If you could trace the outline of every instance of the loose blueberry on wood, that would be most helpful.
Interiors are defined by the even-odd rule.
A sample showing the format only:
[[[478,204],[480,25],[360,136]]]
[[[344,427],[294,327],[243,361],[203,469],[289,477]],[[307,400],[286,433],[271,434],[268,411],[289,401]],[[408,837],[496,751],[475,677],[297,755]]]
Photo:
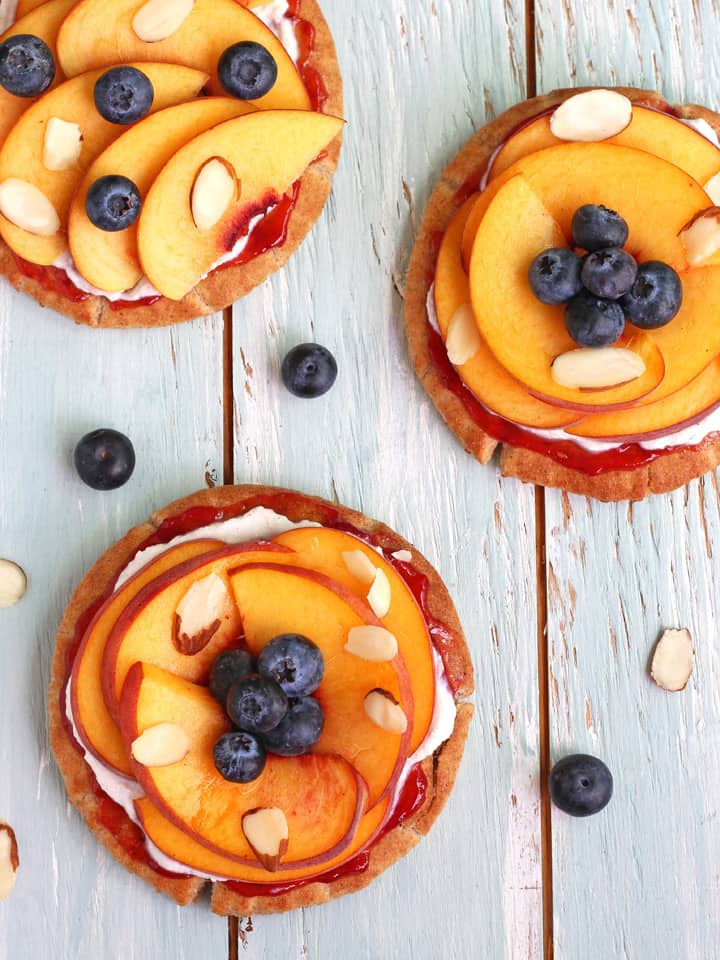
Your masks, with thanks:
[[[571,227],[575,245],[590,252],[609,247],[621,247],[626,243],[629,232],[627,222],[617,213],[601,205],[587,204],[578,209],[573,216]]]
[[[585,347],[599,347],[612,345],[621,337],[624,330],[625,320],[622,308],[617,302],[603,299],[595,296],[588,291],[583,290],[566,305],[564,316],[567,330],[571,338],[579,345]]]
[[[222,86],[230,95],[242,100],[254,100],[266,95],[272,88],[276,82],[278,71],[276,62],[267,49],[260,44],[252,41],[242,41],[231,46],[222,54],[218,62],[218,77]]]
[[[283,360],[281,374],[284,383],[288,390],[296,396],[303,398],[314,398],[325,394],[333,385],[337,376],[337,365],[335,359],[328,349],[314,343],[303,343],[290,350]]]
[[[626,252],[616,247],[603,249],[589,254],[584,261],[581,274],[584,287],[596,296],[612,300],[617,300],[626,293],[633,285],[637,272],[637,264],[634,258]]]
[[[20,97],[37,97],[49,88],[55,78],[56,64],[51,50],[43,40],[36,36],[28,34],[18,34],[8,38],[0,44],[0,85],[12,95]]]
[[[76,446],[74,452],[74,461],[77,472],[84,483],[96,490],[113,490],[125,484],[132,474],[135,466],[135,454],[132,442],[123,434],[110,428],[101,428],[84,435]]]
[[[312,641],[298,634],[284,634],[273,639],[262,650],[258,659],[258,673],[272,679],[284,692],[289,697],[304,697],[316,690],[322,679],[324,672],[324,659],[321,651]]]
[[[117,232],[125,229],[136,221],[141,211],[142,201],[138,187],[128,178],[117,175],[107,175],[96,180],[87,191],[85,204],[86,212],[91,222],[100,229],[107,232]]]
[[[534,259],[529,268],[529,281],[534,294],[543,303],[554,305],[565,303],[582,289],[581,273],[582,269],[582,261],[571,249],[559,247],[546,249]]]
[[[578,754],[565,757],[556,763],[551,772],[549,780],[549,790],[552,801],[560,809],[571,816],[582,817],[593,815],[603,809],[610,800],[613,790],[613,778],[607,766],[597,758],[589,755]]]
[[[94,100],[97,110],[104,119],[111,123],[123,125],[134,123],[146,115],[151,109],[154,97],[154,89],[149,77],[138,69],[128,66],[119,66],[109,70],[97,80],[94,89]]]
[[[217,770],[226,780],[237,783],[249,783],[261,775],[266,763],[266,751],[259,739],[251,734],[241,731],[235,731],[223,735],[216,742],[213,753],[214,762]]]
[[[678,312],[682,303],[682,285],[679,277],[672,267],[659,261],[647,261],[639,266],[635,280],[632,286],[619,302],[627,318],[634,325],[643,329],[655,329],[663,326],[672,320]]]
[[[276,728],[262,735],[267,751],[284,756],[299,756],[310,750],[317,742],[321,736],[324,724],[324,714],[320,703],[313,697],[304,697],[297,699],[291,699],[287,714]]]
[[[288,698],[279,685],[269,678],[256,674],[252,674],[235,681],[229,688],[226,699],[226,710],[235,726],[248,733],[264,733],[278,725],[288,711]]]
[[[224,651],[215,660],[211,669],[209,680],[209,689],[214,698],[225,705],[229,689],[234,682],[246,676],[257,672],[257,660],[249,651],[241,649]]]

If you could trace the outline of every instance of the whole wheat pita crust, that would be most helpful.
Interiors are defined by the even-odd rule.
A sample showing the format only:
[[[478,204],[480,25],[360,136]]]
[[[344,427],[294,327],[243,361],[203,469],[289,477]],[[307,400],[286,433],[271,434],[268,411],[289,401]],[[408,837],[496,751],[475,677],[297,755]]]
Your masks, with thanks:
[[[299,194],[289,221],[287,236],[282,245],[256,257],[245,264],[227,266],[214,272],[201,282],[179,302],[162,297],[152,304],[114,309],[106,298],[96,295],[75,303],[53,289],[45,289],[40,281],[25,275],[20,269],[10,248],[0,239],[0,271],[16,289],[31,296],[42,306],[49,307],[81,324],[96,327],[157,327],[182,322],[213,313],[230,305],[245,295],[283,265],[301,243],[320,215],[331,190],[333,175],[337,165],[342,138],[340,133],[327,148],[322,159],[309,167],[301,179]],[[343,115],[342,80],[332,35],[316,0],[301,0],[300,16],[313,25],[314,43],[309,63],[322,77],[328,96],[321,112],[336,116]]]
[[[699,447],[663,455],[646,466],[631,470],[616,470],[594,477],[562,466],[546,456],[525,449],[502,445],[480,428],[467,411],[461,399],[443,385],[432,363],[429,347],[426,302],[436,255],[434,236],[444,232],[459,206],[458,193],[471,176],[481,172],[493,152],[516,127],[544,110],[555,106],[585,87],[560,90],[527,100],[509,109],[477,132],[446,167],[431,196],[421,224],[408,269],[404,297],[404,317],[410,350],[417,375],[442,417],[469,453],[485,465],[500,445],[499,463],[503,475],[515,477],[529,483],[558,488],[608,501],[639,500],[652,493],[668,492],[713,469],[720,463],[720,437],[712,436]],[[704,119],[720,134],[720,115],[700,105],[689,104],[674,107],[678,116],[689,119]],[[634,102],[666,107],[666,101],[655,91],[616,87]]]
[[[450,639],[439,650],[459,707],[453,735],[422,764],[429,783],[425,800],[417,812],[371,847],[368,870],[327,883],[311,883],[277,896],[242,897],[222,883],[211,883],[211,905],[214,912],[224,915],[279,912],[326,901],[360,889],[407,852],[427,833],[442,809],[454,783],[472,716],[472,705],[462,700],[474,691],[472,660],[453,603],[438,573],[413,546],[388,527],[353,510],[317,498],[268,486],[244,485],[206,489],[171,504],[134,529],[102,555],[81,581],[67,606],[58,631],[49,688],[50,743],[63,777],[69,798],[85,818],[91,830],[121,864],[182,905],[196,900],[208,882],[198,878],[174,878],[155,870],[147,863],[128,855],[119,839],[103,824],[101,797],[97,794],[94,778],[65,722],[63,696],[78,618],[109,590],[138,547],[166,520],[194,507],[213,507],[219,509],[287,493],[294,499],[285,512],[291,520],[323,520],[327,509],[338,511],[342,521],[374,535],[387,551],[411,550],[413,566],[428,578],[427,606],[432,617],[447,626]],[[124,831],[132,836],[137,830],[123,812],[119,812]]]

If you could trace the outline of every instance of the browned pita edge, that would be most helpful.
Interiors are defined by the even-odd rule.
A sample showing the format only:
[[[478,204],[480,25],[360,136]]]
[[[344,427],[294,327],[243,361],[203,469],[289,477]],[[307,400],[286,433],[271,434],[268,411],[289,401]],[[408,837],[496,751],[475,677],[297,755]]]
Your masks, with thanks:
[[[380,545],[388,551],[411,550],[413,566],[428,578],[427,606],[431,616],[446,625],[451,638],[439,649],[450,685],[457,690],[458,713],[452,736],[422,764],[429,783],[426,798],[420,809],[371,848],[368,870],[328,883],[311,883],[277,896],[242,897],[223,883],[212,883],[212,911],[223,915],[279,912],[326,901],[361,888],[412,848],[429,829],[441,811],[453,785],[463,751],[473,707],[462,699],[471,695],[474,690],[472,660],[454,605],[438,573],[410,543],[385,525],[347,507],[289,490],[259,484],[204,489],[168,505],[107,550],[86,574],[68,604],[57,635],[49,692],[50,741],[70,799],[84,816],[92,832],[124,866],[182,905],[195,901],[208,881],[193,877],[175,879],[161,873],[127,854],[114,834],[104,826],[100,817],[101,801],[94,789],[94,778],[64,722],[64,707],[61,698],[68,672],[67,660],[75,642],[75,630],[79,617],[112,587],[118,575],[142,543],[166,520],[194,507],[224,508],[285,493],[296,499],[285,511],[290,520],[324,520],[327,509],[337,511],[343,521],[377,538]],[[133,833],[135,828],[122,813],[123,831]]]
[[[443,385],[432,364],[429,348],[426,300],[432,277],[437,251],[433,244],[433,236],[444,232],[460,204],[457,195],[470,176],[481,172],[493,152],[515,127],[541,112],[556,105],[585,88],[571,88],[557,91],[525,101],[509,109],[477,132],[446,167],[431,196],[421,224],[408,269],[404,298],[404,316],[410,351],[417,375],[442,417],[467,450],[483,464],[488,462],[499,444],[475,423],[460,399]],[[552,487],[609,501],[641,499],[651,493],[669,492],[720,464],[720,440],[712,436],[698,448],[663,455],[645,467],[610,472],[594,477],[563,467],[548,456],[503,444],[500,453],[500,468],[504,476],[516,477],[528,483]],[[705,120],[720,134],[720,115],[704,107],[690,103],[672,108],[679,117]],[[634,102],[667,108],[667,103],[657,92],[625,87],[616,87]]]
[[[46,290],[38,280],[25,276],[18,266],[12,250],[0,239],[0,271],[16,289],[31,296],[39,303],[71,318],[77,323],[95,327],[154,327],[183,322],[221,310],[245,295],[283,265],[299,246],[321,213],[331,189],[333,175],[337,165],[342,138],[340,133],[328,147],[323,158],[309,167],[301,179],[298,198],[290,218],[287,235],[282,245],[256,257],[245,264],[225,267],[214,272],[201,282],[179,302],[162,297],[153,303],[137,307],[113,309],[106,298],[97,295],[75,303],[53,290]],[[343,116],[342,81],[333,39],[316,0],[302,0],[300,16],[312,24],[315,32],[314,45],[309,64],[320,73],[328,93],[322,112],[330,115]]]

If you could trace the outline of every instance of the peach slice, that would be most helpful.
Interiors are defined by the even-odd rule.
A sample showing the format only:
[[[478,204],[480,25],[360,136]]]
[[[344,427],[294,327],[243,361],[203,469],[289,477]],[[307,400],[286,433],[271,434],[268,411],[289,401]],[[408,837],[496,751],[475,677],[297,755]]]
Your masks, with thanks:
[[[435,674],[431,642],[422,612],[402,577],[393,566],[368,544],[346,532],[327,528],[301,528],[289,531],[274,538],[273,542],[294,550],[291,564],[316,571],[330,578],[363,601],[367,597],[369,584],[349,570],[343,554],[356,551],[366,558],[374,569],[381,569],[387,576],[391,592],[390,608],[381,623],[396,639],[399,651],[410,677],[414,708],[413,729],[408,752],[413,753],[424,739],[431,722],[435,698]]]
[[[405,665],[400,654],[391,662],[370,662],[354,657],[344,649],[350,628],[366,624],[381,625],[368,606],[338,582],[313,571],[275,564],[252,563],[230,572],[230,580],[242,621],[245,640],[250,650],[257,654],[272,638],[285,633],[300,633],[319,645],[324,657],[325,671],[322,682],[314,694],[324,708],[325,724],[321,737],[314,749],[315,753],[340,755],[352,764],[367,784],[369,792],[368,809],[392,792],[407,756],[413,720],[413,698]],[[365,714],[363,705],[366,695],[376,687],[388,691],[401,706],[409,723],[404,734],[380,730]]]
[[[61,229],[53,236],[38,236],[16,226],[4,217],[0,217],[0,235],[14,252],[28,261],[48,266],[67,250],[66,227],[73,197],[85,172],[97,155],[122,133],[122,128],[103,119],[94,106],[93,94],[95,82],[103,71],[95,71],[69,80],[47,93],[25,111],[8,135],[0,151],[0,183],[13,177],[26,181],[37,187],[53,205],[61,221]],[[152,81],[155,93],[153,111],[197,97],[206,81],[208,75],[184,66],[157,63],[135,63]],[[48,171],[42,161],[46,125],[53,116],[81,126],[83,147],[77,166],[61,171]]]
[[[343,121],[337,118],[305,111],[285,110],[264,110],[219,124],[191,141],[166,164],[147,194],[139,221],[138,242],[140,261],[149,280],[165,297],[180,300],[247,231],[250,220],[276,203],[318,155],[342,129]],[[229,161],[240,184],[240,195],[217,225],[209,230],[199,230],[193,220],[190,199],[197,174],[208,161],[215,157]]]
[[[233,604],[224,614],[221,622],[208,643],[192,655],[182,653],[176,646],[176,610],[192,586],[212,574],[218,575],[227,585],[227,569],[263,559],[274,553],[282,556],[288,549],[279,545],[258,542],[228,545],[210,555],[197,557],[175,566],[150,582],[125,607],[112,629],[103,653],[102,676],[103,694],[110,713],[117,721],[120,696],[128,672],[134,663],[142,661],[170,670],[179,676],[198,683],[207,682],[212,663],[223,650],[236,646],[241,635],[241,623],[238,613]]]
[[[559,428],[578,421],[579,417],[576,412],[558,409],[534,397],[499,364],[481,337],[476,355],[457,369],[464,383],[486,407],[506,419],[522,425],[544,429]],[[471,302],[469,280],[463,268],[459,242],[464,242],[471,221],[487,195],[493,192],[489,187],[476,201],[472,197],[460,209],[447,229],[442,241],[436,266],[434,296],[437,318],[442,334],[446,336],[451,319],[462,306]]]
[[[384,822],[390,803],[389,797],[362,816],[351,842],[342,850],[332,855],[324,855],[314,867],[293,868],[282,865],[270,875],[261,867],[242,864],[210,849],[200,843],[185,829],[178,826],[161,813],[151,800],[145,797],[135,801],[135,809],[144,831],[151,842],[165,855],[182,864],[201,873],[253,883],[270,882],[274,884],[320,875],[351,859],[357,854],[370,846]]]
[[[473,308],[479,328],[490,351],[504,368],[534,395],[552,404],[580,411],[587,411],[626,406],[651,393],[661,381],[664,373],[663,357],[651,338],[639,331],[628,334],[617,344],[640,354],[645,364],[645,374],[624,385],[597,391],[588,391],[562,386],[553,379],[551,367],[555,358],[576,348],[564,326],[562,308],[543,304],[534,295],[528,282],[528,269],[535,256],[545,248],[565,245],[565,235],[557,220],[538,197],[546,195],[535,191],[535,182],[523,175],[510,177],[500,188],[481,221],[474,241],[470,267],[470,289]],[[571,144],[534,155],[519,163],[531,162],[534,157],[546,157],[568,151],[575,155],[578,146],[591,153],[598,150],[642,156],[639,152],[600,144]],[[564,216],[570,206],[577,208],[563,182],[554,195],[556,212]],[[583,170],[579,167],[573,171],[577,193],[582,191]],[[663,162],[645,155],[651,161],[678,173],[688,185],[687,175]],[[593,167],[589,153],[582,162]],[[538,185],[550,188],[546,181]]]
[[[219,94],[223,92],[217,80],[217,64],[221,55],[229,46],[240,41],[254,41],[265,47],[275,60],[278,68],[277,80],[269,93],[253,102],[261,109],[279,108],[309,110],[311,106],[309,97],[294,63],[276,36],[254,13],[233,0],[196,0],[191,12],[172,36],[157,42],[143,42],[134,32],[132,22],[139,9],[144,5],[143,0],[82,0],[65,20],[58,37],[58,56],[66,76],[72,76],[104,66],[136,60],[161,61],[182,64],[205,72],[213,78],[213,91]]]
[[[121,697],[120,726],[127,747],[147,729],[164,722],[181,725],[189,737],[190,749],[182,762],[170,766],[146,767],[133,761],[133,773],[149,799],[166,818],[207,849],[251,868],[260,866],[241,828],[243,815],[259,808],[276,807],[282,810],[288,822],[288,847],[282,862],[291,869],[312,867],[346,850],[355,835],[367,795],[364,783],[347,761],[338,756],[310,754],[292,758],[269,755],[263,773],[251,784],[228,783],[215,768],[213,757],[214,743],[231,727],[225,711],[208,690],[148,663],[136,663],[128,674]],[[275,875],[265,872],[268,881]]]
[[[645,439],[651,439],[675,430],[691,425],[704,417],[720,405],[720,358],[715,358],[709,366],[683,388],[662,400],[634,407],[625,411],[591,415],[585,418],[580,424],[567,428],[569,434],[612,441],[628,441],[640,436]]]
[[[603,142],[645,151],[667,161],[684,170],[698,182],[704,184],[720,171],[720,152],[717,147],[701,134],[676,118],[656,110],[634,104],[631,122],[622,132]],[[559,145],[563,142],[554,136],[550,129],[550,114],[545,114],[520,127],[505,143],[495,158],[490,175],[491,183],[518,160],[542,149]]]
[[[145,196],[162,168],[175,153],[191,139],[220,122],[254,112],[255,107],[229,98],[203,98],[174,106],[150,115],[132,126],[115,140],[93,162],[79,186],[71,207],[68,225],[69,247],[77,269],[89,283],[110,293],[132,289],[144,275],[139,260],[137,240],[137,223],[119,232],[104,231],[94,226],[85,212],[85,197],[88,189],[98,178],[112,174],[124,175],[138,186],[141,196]]]
[[[29,9],[22,15],[18,11],[18,19],[0,37],[0,42],[12,36],[23,34],[31,34],[43,40],[51,50],[56,60],[56,73],[52,86],[57,86],[64,78],[56,57],[56,38],[62,22],[78,0],[49,0],[36,9]],[[22,97],[16,97],[0,86],[0,146],[19,118],[34,100]]]
[[[142,568],[109,597],[97,612],[84,634],[73,664],[70,684],[73,719],[83,744],[100,760],[126,776],[132,775],[128,757],[118,728],[108,710],[103,696],[101,674],[103,655],[109,635],[119,616],[130,602],[146,585],[165,572],[190,559],[210,552],[222,546],[219,541],[205,539],[190,541],[171,547]]]

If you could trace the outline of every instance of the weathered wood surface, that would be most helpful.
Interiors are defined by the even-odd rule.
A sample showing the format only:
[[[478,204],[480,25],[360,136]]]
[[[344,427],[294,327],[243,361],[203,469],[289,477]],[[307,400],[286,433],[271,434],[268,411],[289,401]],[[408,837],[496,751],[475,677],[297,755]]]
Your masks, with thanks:
[[[720,568],[720,529],[717,478],[710,475],[684,490],[634,506],[601,504],[553,493],[547,495],[547,529],[552,759],[574,750],[603,756],[615,774],[616,792],[612,804],[597,818],[577,822],[556,812],[552,821],[555,956],[591,960],[657,957],[716,960],[720,944],[718,802],[720,723],[717,677],[720,666],[715,638],[718,614],[717,585]],[[685,1],[599,3],[577,0],[537,0],[539,91],[575,84],[627,84],[657,88],[674,101],[718,106],[717,4]],[[648,660],[661,627],[688,626],[695,639],[698,662],[686,692],[670,695],[656,688],[647,673]]]

